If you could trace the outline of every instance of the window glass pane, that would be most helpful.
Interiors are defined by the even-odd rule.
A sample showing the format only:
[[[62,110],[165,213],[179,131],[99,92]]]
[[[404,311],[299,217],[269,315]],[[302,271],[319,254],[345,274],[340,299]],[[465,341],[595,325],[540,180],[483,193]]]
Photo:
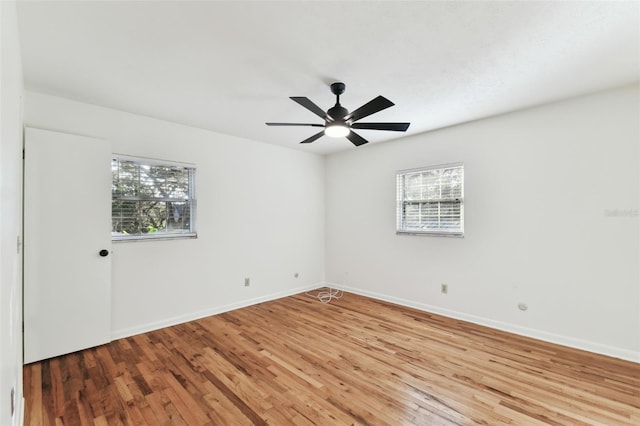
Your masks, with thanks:
[[[139,216],[141,223],[141,229],[142,233],[152,233],[164,230],[166,228],[167,216],[167,207],[165,202],[151,201],[140,201],[139,209]]]
[[[158,168],[147,165],[139,165],[139,194],[141,197],[150,198],[160,197],[161,196],[156,189],[162,182],[162,176],[158,174]]]
[[[165,173],[165,181],[162,189],[165,193],[167,198],[188,198],[189,178],[188,170],[184,169],[180,170],[176,169],[168,169]]]
[[[413,174],[405,177],[405,200],[417,200],[421,199],[422,195],[422,176],[419,174]]]
[[[121,235],[134,234],[138,234],[141,232],[137,214],[138,208],[138,201],[118,200],[112,200],[112,233],[123,234]]]
[[[405,205],[404,218],[404,223],[406,228],[410,228],[414,229],[419,228],[421,222],[420,215],[421,217],[420,207],[420,203],[413,203]]]
[[[189,204],[185,202],[168,202],[168,211],[167,230],[190,230],[190,219],[191,221]]]
[[[135,163],[129,162],[124,162],[114,159],[112,162],[112,191],[113,195],[128,196],[138,196],[139,167]]]
[[[422,174],[424,182],[423,187],[424,185],[424,195],[423,199],[437,199],[441,198],[440,183],[440,174],[438,170],[429,170]]]

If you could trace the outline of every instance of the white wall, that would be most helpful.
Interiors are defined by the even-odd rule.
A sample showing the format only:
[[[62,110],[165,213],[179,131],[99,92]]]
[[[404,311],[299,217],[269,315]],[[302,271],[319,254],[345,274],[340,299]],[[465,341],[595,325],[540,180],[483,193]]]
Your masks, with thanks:
[[[639,155],[640,133],[639,87],[635,85],[445,129],[390,143],[372,145],[329,156],[326,161],[326,277],[328,282],[360,293],[555,342],[640,362],[640,310],[639,243]],[[465,168],[465,238],[401,236],[395,235],[395,174],[397,170],[463,161]],[[449,295],[440,294],[440,283],[449,284]],[[528,311],[519,311],[517,304],[527,303]]]
[[[121,337],[249,304],[294,293],[321,285],[324,279],[324,159],[319,156],[109,109],[27,91],[25,95],[25,124],[29,126],[110,139],[116,153],[192,163],[197,167],[196,189],[198,206],[197,239],[114,243],[112,265],[112,328],[114,337]],[[251,286],[244,287],[244,277],[251,277]]]
[[[0,69],[1,79],[0,96],[1,100],[0,137],[0,425],[17,425],[22,423],[22,339],[21,330],[22,316],[21,255],[17,248],[17,237],[21,235],[21,204],[22,98],[23,87],[20,48],[19,48],[15,2],[4,1],[0,3],[1,41],[1,58]],[[14,415],[11,414],[11,392],[14,388]]]
[[[638,202],[640,195],[640,160],[639,89],[636,85],[479,121],[387,143],[362,147],[325,158],[251,141],[32,92],[25,94],[26,125],[111,139],[116,152],[198,164],[199,239],[115,244],[113,263],[113,336],[119,337],[299,291],[326,281],[353,291],[551,341],[640,362],[640,288]],[[464,239],[395,236],[395,170],[464,161],[466,226]],[[449,295],[439,293],[442,282],[449,284]],[[252,277],[252,287],[243,287],[243,277]],[[525,313],[516,308],[520,301],[530,307]]]

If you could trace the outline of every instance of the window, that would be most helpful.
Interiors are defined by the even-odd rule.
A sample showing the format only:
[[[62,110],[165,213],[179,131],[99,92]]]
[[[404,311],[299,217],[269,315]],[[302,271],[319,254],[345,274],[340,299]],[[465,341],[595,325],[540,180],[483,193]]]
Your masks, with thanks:
[[[132,157],[114,156],[112,160],[112,240],[128,240],[185,237],[195,237],[195,193],[194,188],[195,168],[187,165]]]
[[[396,229],[398,234],[416,234],[454,236],[463,236],[464,226],[463,185],[463,164],[452,164],[425,168],[401,171],[397,173],[397,220]]]

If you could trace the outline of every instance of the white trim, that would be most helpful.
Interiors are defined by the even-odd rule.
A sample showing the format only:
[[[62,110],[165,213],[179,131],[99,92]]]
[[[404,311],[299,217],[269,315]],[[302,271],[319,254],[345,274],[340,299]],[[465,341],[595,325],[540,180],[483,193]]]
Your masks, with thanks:
[[[117,330],[113,330],[111,334],[111,341],[172,326],[192,321],[226,312],[285,297],[301,293],[324,286],[324,282],[320,282],[283,291],[266,295],[229,304],[205,309],[200,311],[192,312],[166,319],[133,327]]]
[[[443,169],[449,169],[453,168],[464,167],[464,162],[457,162],[455,163],[450,163],[439,165],[420,167],[396,171],[396,175],[403,174],[401,175],[418,173],[430,170]]]
[[[168,233],[160,231],[161,232],[155,232],[151,234],[133,234],[126,236],[119,236],[121,235],[114,236],[112,233],[112,242],[116,243],[123,242],[135,242],[146,241],[163,240],[186,239],[195,239],[199,236],[196,232],[182,233]]]
[[[16,405],[14,415],[12,419],[12,424],[15,426],[22,426],[24,423],[24,417],[25,401],[24,397],[21,397],[16,399]]]
[[[464,238],[464,233],[459,231],[451,232],[445,232],[441,230],[437,231],[396,231],[396,235],[424,236],[450,237]]]
[[[609,356],[633,362],[640,363],[640,353],[625,349],[544,331],[515,325],[482,317],[442,308],[427,304],[417,302],[343,285],[331,283],[325,283],[326,286],[372,298],[393,303],[427,312],[465,321],[516,334],[572,348]]]
[[[166,160],[154,158],[128,155],[116,153],[112,153],[112,157],[115,159],[134,162],[134,163],[148,165],[154,165],[185,168],[196,169],[196,164],[192,163],[179,162],[171,160]]]
[[[24,417],[25,403],[25,399],[23,398],[20,399],[20,404],[19,415],[17,425],[22,425],[24,422]]]

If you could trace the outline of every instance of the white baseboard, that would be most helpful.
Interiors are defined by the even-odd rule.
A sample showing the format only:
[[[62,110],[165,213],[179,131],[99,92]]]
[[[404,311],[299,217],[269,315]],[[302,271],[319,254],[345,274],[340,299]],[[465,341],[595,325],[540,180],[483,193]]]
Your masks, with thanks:
[[[166,319],[133,327],[112,331],[110,339],[115,340],[180,324],[210,316],[257,304],[289,296],[307,291],[324,286],[323,282],[295,288],[233,303],[225,305],[208,308],[207,309],[189,313]]]
[[[456,311],[450,310],[435,306],[395,297],[389,295],[363,290],[356,288],[333,283],[325,283],[324,285],[349,292],[417,309],[423,311],[461,320],[536,339],[573,348],[609,356],[633,362],[640,363],[640,353],[625,349],[602,344],[530,328],[524,327]]]

